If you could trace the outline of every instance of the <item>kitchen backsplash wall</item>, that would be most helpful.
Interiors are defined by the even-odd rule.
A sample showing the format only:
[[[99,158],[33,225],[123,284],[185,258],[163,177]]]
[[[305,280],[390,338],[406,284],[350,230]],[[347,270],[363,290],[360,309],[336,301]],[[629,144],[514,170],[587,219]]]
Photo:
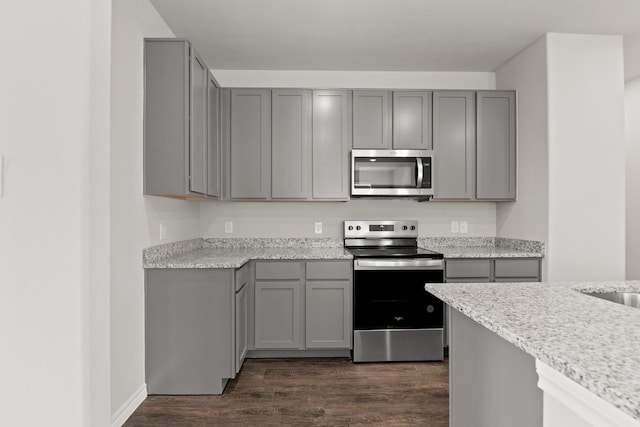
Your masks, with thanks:
[[[496,203],[470,203],[420,202],[404,200],[353,200],[348,202],[308,202],[302,203],[290,202],[208,202],[200,203],[200,214],[201,234],[205,237],[343,237],[343,220],[348,219],[414,219],[419,221],[420,236],[457,236],[461,237],[478,236],[496,237]],[[469,231],[465,234],[451,233],[451,221],[467,221]],[[232,222],[233,233],[225,233],[225,224],[228,220]],[[315,234],[315,222],[322,222],[322,234]]]

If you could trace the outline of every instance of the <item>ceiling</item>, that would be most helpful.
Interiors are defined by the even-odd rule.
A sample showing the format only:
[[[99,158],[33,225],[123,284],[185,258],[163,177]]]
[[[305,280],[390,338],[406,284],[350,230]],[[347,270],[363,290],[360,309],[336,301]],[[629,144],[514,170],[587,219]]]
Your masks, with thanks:
[[[627,80],[640,75],[640,0],[179,0],[150,0],[177,36],[191,39],[211,69],[419,71],[492,71],[547,32],[591,34],[614,34],[624,36],[625,76]]]

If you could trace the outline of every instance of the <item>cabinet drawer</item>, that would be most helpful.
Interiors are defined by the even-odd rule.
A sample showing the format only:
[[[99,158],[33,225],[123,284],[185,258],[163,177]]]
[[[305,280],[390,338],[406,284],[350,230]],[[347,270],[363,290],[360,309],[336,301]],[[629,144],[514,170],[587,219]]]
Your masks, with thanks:
[[[497,259],[495,262],[495,277],[533,277],[537,278],[539,275],[539,260],[531,259]]]
[[[248,272],[248,263],[241,267],[241,268],[236,270],[235,275],[235,289],[236,293],[238,291],[247,283],[249,275]]]
[[[306,262],[306,279],[339,279],[350,280],[352,273],[352,265],[351,261],[319,261]]]
[[[255,269],[256,279],[300,279],[301,277],[301,262],[293,261],[281,262],[277,261],[275,262],[256,262]]]
[[[491,260],[484,259],[482,260],[464,260],[446,261],[446,278],[487,278],[491,276]]]

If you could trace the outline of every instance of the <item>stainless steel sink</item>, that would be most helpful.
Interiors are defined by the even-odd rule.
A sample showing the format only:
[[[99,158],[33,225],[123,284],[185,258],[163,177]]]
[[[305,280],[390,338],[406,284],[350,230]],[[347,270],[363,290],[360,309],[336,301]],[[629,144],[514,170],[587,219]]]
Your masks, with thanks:
[[[605,293],[585,293],[585,295],[593,296],[599,298],[621,304],[636,308],[640,308],[640,293],[628,292],[609,292]]]

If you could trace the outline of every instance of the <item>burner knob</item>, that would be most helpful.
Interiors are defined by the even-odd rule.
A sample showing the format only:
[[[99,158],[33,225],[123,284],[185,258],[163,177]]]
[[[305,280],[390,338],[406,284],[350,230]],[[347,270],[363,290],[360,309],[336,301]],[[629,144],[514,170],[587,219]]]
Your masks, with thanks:
[[[409,228],[406,226],[407,225],[403,226],[402,227],[403,230],[407,230]]]
[[[348,226],[348,230],[351,230],[349,231],[353,230],[353,226]]]
[[[415,226],[411,226],[411,230],[415,230],[417,228]]]
[[[433,313],[435,309],[434,306],[430,305],[428,307],[427,305],[426,311],[429,313]]]
[[[357,231],[361,230],[361,226],[356,226],[356,230],[359,230]]]

